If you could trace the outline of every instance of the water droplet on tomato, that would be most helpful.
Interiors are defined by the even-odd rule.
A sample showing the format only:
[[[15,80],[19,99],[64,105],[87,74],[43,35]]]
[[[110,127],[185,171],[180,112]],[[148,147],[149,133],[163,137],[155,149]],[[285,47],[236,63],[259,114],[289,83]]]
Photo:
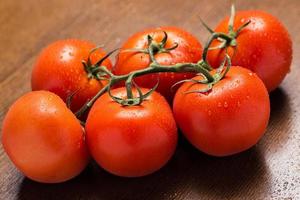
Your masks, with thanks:
[[[228,106],[228,104],[225,100],[224,104],[224,108],[227,108]]]
[[[237,104],[238,107],[242,106],[241,105],[240,101],[238,101]]]
[[[235,82],[235,85],[233,86],[238,87],[240,83],[240,80],[235,80],[234,84]]]
[[[220,101],[218,104],[218,107],[222,107],[222,103]]]
[[[212,111],[210,110],[208,110],[208,115],[211,116],[212,115]]]

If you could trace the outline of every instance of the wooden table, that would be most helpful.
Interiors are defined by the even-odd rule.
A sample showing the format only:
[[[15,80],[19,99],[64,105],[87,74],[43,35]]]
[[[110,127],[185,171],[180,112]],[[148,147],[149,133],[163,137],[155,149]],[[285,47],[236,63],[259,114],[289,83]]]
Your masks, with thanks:
[[[222,158],[216,158],[204,155],[195,149],[185,141],[181,139],[175,155],[168,165],[153,175],[141,178],[121,178],[108,174],[94,164],[90,164],[86,170],[78,177],[66,183],[50,185],[37,183],[23,177],[15,168],[8,159],[1,146],[0,151],[0,199],[139,199],[262,199],[300,199],[300,86],[299,82],[300,74],[300,22],[300,0],[259,0],[251,1],[241,0],[237,2],[237,9],[261,9],[269,12],[281,19],[288,29],[294,42],[294,56],[291,73],[287,76],[281,87],[271,94],[272,113],[268,129],[264,137],[254,148],[234,156]],[[45,1],[29,0],[25,1],[9,0],[1,0],[0,5],[0,106],[0,119],[1,123],[9,106],[21,95],[30,90],[30,72],[36,57],[43,47],[53,41],[64,38],[76,38],[87,39],[99,44],[105,44],[107,51],[120,46],[129,35],[146,27],[166,25],[173,25],[182,27],[194,34],[203,42],[207,39],[208,35],[200,24],[199,15],[212,27],[216,25],[221,18],[229,12],[229,3],[221,0],[183,0],[105,0],[83,1],[65,0]]]

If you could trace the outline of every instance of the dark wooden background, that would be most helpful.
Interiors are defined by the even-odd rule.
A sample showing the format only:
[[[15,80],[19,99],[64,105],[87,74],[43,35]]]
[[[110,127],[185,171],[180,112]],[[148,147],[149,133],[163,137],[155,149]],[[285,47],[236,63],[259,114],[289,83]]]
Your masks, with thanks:
[[[89,165],[87,169],[78,177],[66,183],[50,185],[37,183],[23,177],[13,166],[0,145],[0,199],[148,199],[300,199],[300,81],[300,0],[238,0],[237,9],[261,9],[269,12],[281,19],[288,29],[292,37],[294,46],[294,56],[291,73],[287,76],[281,87],[271,94],[272,113],[268,130],[258,145],[247,151],[231,157],[217,158],[207,156],[197,151],[185,141],[181,140],[175,155],[166,167],[154,174],[146,177],[129,179],[116,177],[105,172],[94,164]],[[92,1],[60,0],[47,1],[39,0],[0,0],[0,119],[1,123],[8,108],[19,96],[30,90],[30,75],[32,66],[38,54],[44,46],[56,40],[66,38],[76,38],[87,39],[99,44],[105,44],[107,51],[120,46],[129,35],[144,28],[165,25],[174,25],[179,26],[191,32],[203,42],[209,36],[201,26],[199,19],[199,15],[209,24],[214,27],[223,16],[229,13],[229,2],[222,0],[97,0]]]

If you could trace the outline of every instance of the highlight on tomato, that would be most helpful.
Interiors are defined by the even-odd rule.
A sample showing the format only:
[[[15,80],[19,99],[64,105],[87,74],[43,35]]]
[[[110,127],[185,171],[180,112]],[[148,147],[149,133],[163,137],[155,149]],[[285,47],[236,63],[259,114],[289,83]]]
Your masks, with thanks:
[[[18,99],[10,108],[4,119],[2,129],[2,142],[4,149],[12,162],[24,175],[33,180],[44,183],[57,183],[66,181],[76,176],[85,168],[89,161],[89,156],[86,144],[84,138],[84,131],[74,114],[68,109],[63,101],[56,95],[47,91],[34,91],[26,94]]]
[[[216,28],[214,32],[222,32],[227,33],[235,39],[233,43],[227,49],[228,54],[231,56],[232,65],[241,66],[249,69],[256,73],[261,78],[268,90],[270,92],[277,88],[290,70],[292,59],[292,42],[287,30],[279,20],[270,14],[263,11],[256,10],[252,11],[246,10],[248,11],[240,11],[236,13],[233,23],[232,30],[228,30],[229,17],[222,20]],[[208,61],[213,67],[217,67],[221,63],[225,53],[225,48],[216,48],[218,49],[213,49],[208,52]],[[218,47],[227,41],[215,40],[210,47]],[[239,31],[239,28],[248,23],[249,24]]]
[[[159,93],[154,92],[139,105],[128,106],[124,106],[113,100],[107,92],[97,100],[91,109],[88,116],[86,124],[86,133],[88,146],[92,156],[99,165],[107,171],[113,174],[124,177],[138,177],[147,175],[156,171],[165,165],[174,153],[177,142],[177,127],[168,103]],[[127,94],[126,89],[123,87],[112,90],[111,93],[118,98],[125,98]],[[136,97],[139,93],[133,89],[133,93]],[[142,89],[143,94],[148,90]]]
[[[125,41],[117,58],[113,71],[118,75],[123,75],[135,70],[139,70],[148,67],[151,62],[149,54],[146,49],[149,47],[148,40],[148,35],[150,35],[156,45],[154,49],[154,57],[159,64],[164,65],[172,65],[185,62],[196,63],[201,59],[202,50],[202,46],[195,36],[188,32],[178,27],[161,27],[157,28],[150,28],[134,34]],[[158,76],[160,81],[157,91],[163,95],[171,103],[176,90],[171,90],[172,85],[181,80],[191,78],[196,75],[193,73],[178,73],[170,72],[166,73],[162,72],[157,74],[149,74],[136,78],[136,83],[142,87],[147,88],[152,88],[152,86],[156,84]]]
[[[38,57],[34,67],[32,71],[31,84],[33,91],[40,90],[45,90],[50,91],[58,95],[66,102],[69,96],[73,96],[71,106],[71,110],[75,112],[97,93],[106,83],[106,81],[102,80],[96,69],[96,65],[101,65],[105,66],[110,70],[112,66],[110,59],[104,59],[106,54],[101,48],[97,48],[93,43],[84,40],[70,39],[57,41],[51,44],[44,49]]]
[[[240,67],[231,67],[225,77],[214,85],[210,91],[203,93],[198,91],[204,90],[206,86],[202,84],[196,84],[193,82],[186,82],[179,88],[175,96],[173,106],[174,117],[182,132],[191,144],[204,153],[215,156],[226,156],[238,153],[247,150],[257,143],[264,133],[268,124],[270,113],[270,105],[268,93],[263,83],[256,74],[247,69]],[[197,76],[193,80],[202,80],[203,76]]]

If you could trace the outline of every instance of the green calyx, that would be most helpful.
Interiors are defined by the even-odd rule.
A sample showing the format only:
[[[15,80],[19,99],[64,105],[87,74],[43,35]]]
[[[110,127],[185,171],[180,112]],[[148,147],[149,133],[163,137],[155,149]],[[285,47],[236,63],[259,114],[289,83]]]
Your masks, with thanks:
[[[101,75],[97,72],[99,72],[97,66],[93,65],[88,65],[86,61],[82,61],[83,67],[84,65],[84,70],[86,71],[88,79],[94,79],[101,80]]]
[[[250,20],[243,24],[236,30],[234,30],[235,9],[235,7],[233,3],[231,6],[231,13],[230,18],[228,24],[228,33],[216,32],[211,29],[202,19],[201,21],[202,25],[211,33],[211,37],[208,41],[208,42],[212,42],[215,38],[216,39],[220,41],[220,44],[217,46],[212,47],[208,48],[208,50],[221,49],[225,49],[229,47],[229,46],[234,47],[235,47],[238,45],[236,40],[241,31],[252,22]],[[205,52],[203,58],[205,61],[206,57],[207,52]],[[212,44],[210,43],[207,45],[209,46]]]
[[[164,35],[163,39],[159,42],[155,41],[151,35],[147,35],[147,39],[148,43],[146,48],[144,49],[130,49],[122,50],[122,52],[138,52],[142,53],[149,54],[151,62],[152,61],[154,62],[152,63],[157,63],[155,59],[154,55],[162,53],[168,53],[178,47],[178,44],[176,43],[172,44],[174,45],[166,49],[166,45],[168,38],[167,32],[163,31]]]
[[[173,50],[177,48],[178,46],[178,44],[176,43],[171,47],[170,48],[166,48],[166,45],[168,38],[167,32],[163,31],[164,35],[163,39],[158,43],[154,41],[152,37],[149,35],[147,36],[148,42],[148,50],[147,48],[146,53],[150,54],[151,53],[155,54],[162,53],[168,53]]]
[[[106,73],[100,72],[102,71],[98,69],[102,66],[102,63],[110,56],[119,49],[115,49],[110,52],[96,62],[97,63],[92,64],[91,59],[91,55],[100,48],[104,47],[102,45],[97,47],[96,47],[90,51],[88,57],[87,61],[83,60],[82,61],[83,66],[85,71],[86,71],[88,79],[95,79],[100,81],[101,80],[107,80]]]

